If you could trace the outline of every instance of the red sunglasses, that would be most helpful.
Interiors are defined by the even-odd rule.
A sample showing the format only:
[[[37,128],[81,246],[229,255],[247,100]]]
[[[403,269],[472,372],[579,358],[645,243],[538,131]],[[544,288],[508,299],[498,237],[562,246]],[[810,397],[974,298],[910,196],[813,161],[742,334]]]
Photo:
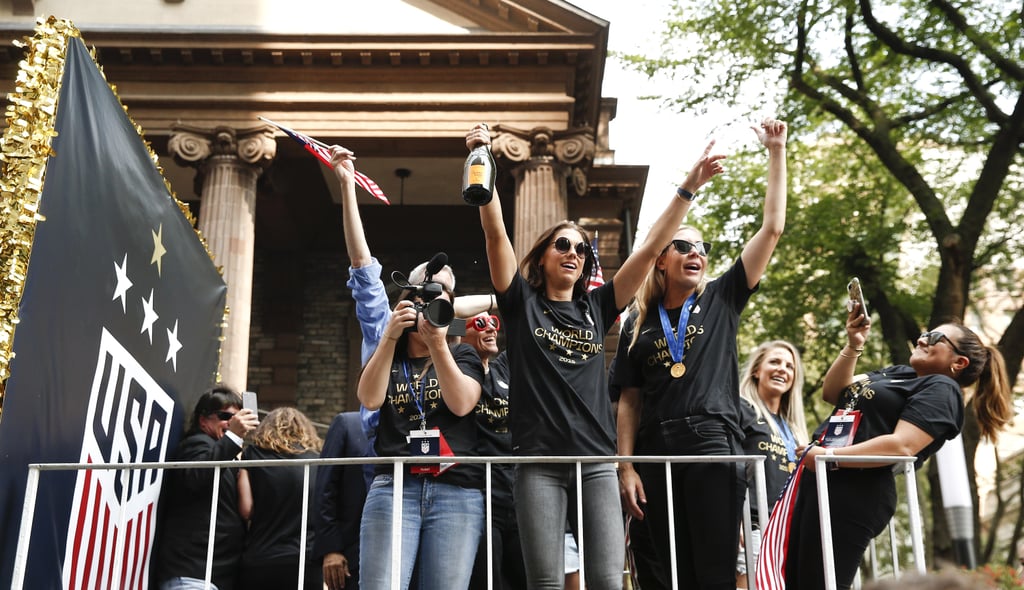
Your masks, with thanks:
[[[491,315],[487,316],[480,316],[467,320],[467,329],[471,328],[481,332],[487,331],[488,329],[492,328],[497,332],[500,328],[500,323],[499,318],[495,315]]]

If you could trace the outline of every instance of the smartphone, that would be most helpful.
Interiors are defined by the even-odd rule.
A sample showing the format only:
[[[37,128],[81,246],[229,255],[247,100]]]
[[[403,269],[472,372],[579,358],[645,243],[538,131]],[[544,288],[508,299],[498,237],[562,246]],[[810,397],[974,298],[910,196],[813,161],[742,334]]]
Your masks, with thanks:
[[[257,397],[255,392],[247,391],[242,394],[243,409],[250,409],[254,414],[258,416],[257,401]]]
[[[866,322],[868,315],[867,309],[860,282],[858,278],[853,277],[848,284],[848,291],[849,299],[847,303],[847,308],[848,312],[853,311],[855,302],[860,305],[859,309],[864,315],[864,320],[862,320],[861,325]]]

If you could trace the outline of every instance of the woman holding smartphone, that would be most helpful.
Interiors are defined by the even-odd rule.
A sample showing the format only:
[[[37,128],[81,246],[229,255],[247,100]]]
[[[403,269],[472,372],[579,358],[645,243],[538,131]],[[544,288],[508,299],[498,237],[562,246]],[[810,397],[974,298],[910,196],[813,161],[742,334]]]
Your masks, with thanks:
[[[812,440],[820,440],[827,428],[833,435],[841,422],[844,439],[851,441],[843,447],[831,442],[839,437],[825,435],[824,441],[808,448],[801,464],[812,472],[800,480],[791,523],[785,563],[785,578],[787,590],[822,588],[824,579],[814,457],[820,454],[917,456],[916,468],[962,430],[964,416],[964,388],[976,384],[972,399],[982,437],[993,441],[1012,416],[1009,384],[1003,357],[997,348],[985,346],[974,332],[957,322],[945,323],[919,335],[908,363],[856,375],[856,367],[872,324],[857,304],[852,305],[846,324],[848,342],[825,375],[822,392],[825,401],[836,405],[829,419],[819,426]],[[890,465],[846,463],[834,463],[835,471],[828,476],[837,587],[850,588],[869,540],[880,534],[895,513],[897,497],[893,472]]]

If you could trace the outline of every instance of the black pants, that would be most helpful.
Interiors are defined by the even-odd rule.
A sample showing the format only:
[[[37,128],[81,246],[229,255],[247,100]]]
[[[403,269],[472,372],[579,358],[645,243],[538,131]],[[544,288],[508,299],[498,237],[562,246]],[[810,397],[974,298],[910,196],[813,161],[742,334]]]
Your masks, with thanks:
[[[493,546],[492,559],[493,567],[492,580],[494,590],[518,590],[527,588],[524,564],[515,511],[511,506],[496,506],[492,504],[492,540]],[[480,542],[469,586],[470,590],[487,590],[487,540],[485,536]]]
[[[833,550],[838,588],[846,589],[851,587],[865,550],[872,539],[882,532],[895,512],[897,500],[893,473],[888,466],[870,469],[840,469],[828,473]],[[805,472],[801,480],[792,518],[785,568],[786,590],[816,590],[824,587],[824,571],[822,554],[816,473]]]
[[[662,572],[652,571],[654,579],[671,580],[668,507],[669,497],[673,502],[677,567],[679,588],[707,590],[734,590],[736,586],[735,564],[738,545],[739,524],[745,489],[742,463],[675,463],[672,468],[672,494],[666,487],[664,464],[636,463],[635,467],[640,475],[647,495],[646,521]],[[720,419],[707,416],[696,416],[663,422],[659,435],[645,454],[688,455],[733,455],[742,453],[734,435]],[[641,570],[641,584],[644,576]]]

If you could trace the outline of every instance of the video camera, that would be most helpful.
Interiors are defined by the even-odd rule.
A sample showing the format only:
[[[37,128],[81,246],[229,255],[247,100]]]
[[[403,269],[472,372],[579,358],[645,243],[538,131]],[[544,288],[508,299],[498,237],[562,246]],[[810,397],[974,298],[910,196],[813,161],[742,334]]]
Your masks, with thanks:
[[[420,313],[433,325],[437,327],[446,327],[453,321],[455,314],[453,304],[445,299],[438,299],[445,289],[442,284],[433,280],[433,276],[447,265],[448,257],[446,253],[440,251],[431,258],[426,267],[424,281],[416,285],[410,284],[409,280],[401,273],[397,271],[392,272],[391,278],[396,285],[411,292],[405,298],[412,301],[417,312],[417,321],[405,331],[416,331]]]

